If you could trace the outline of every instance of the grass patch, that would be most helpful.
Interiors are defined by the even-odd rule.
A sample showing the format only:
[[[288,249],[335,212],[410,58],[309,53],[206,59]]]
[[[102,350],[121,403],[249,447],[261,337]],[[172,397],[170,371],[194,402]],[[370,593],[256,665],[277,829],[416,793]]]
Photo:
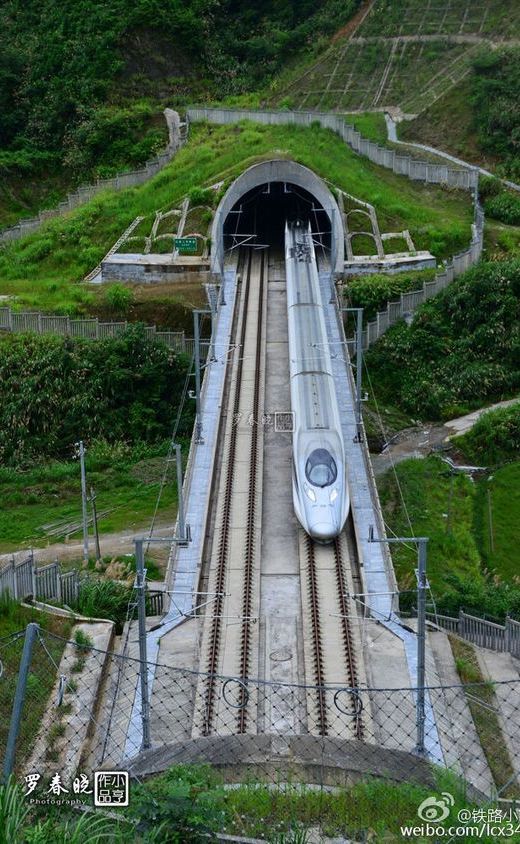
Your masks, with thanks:
[[[480,557],[472,529],[473,519],[474,488],[467,476],[450,474],[449,469],[439,458],[432,456],[425,459],[412,459],[401,462],[395,468],[395,472],[389,471],[378,479],[378,487],[385,521],[397,535],[410,535],[407,513],[415,536],[429,536],[428,551],[428,578],[435,595],[441,595],[451,587],[449,576],[454,573],[473,578],[481,578]],[[402,590],[415,589],[415,579],[414,570],[417,564],[417,553],[415,547],[398,544],[392,547],[392,557],[399,585]],[[399,486],[407,509],[403,507]]]
[[[200,832],[223,831],[239,836],[259,837],[270,842],[288,842],[305,841],[304,831],[317,826],[323,835],[341,835],[353,840],[364,840],[367,835],[373,840],[383,840],[383,836],[398,835],[401,824],[415,824],[417,816],[417,807],[430,792],[429,788],[409,783],[394,784],[382,779],[369,779],[333,793],[294,783],[278,790],[260,781],[227,789],[220,774],[206,765],[177,766],[134,788],[131,813],[144,820],[148,817],[149,807],[154,806],[156,823],[167,822],[170,828],[180,829],[190,816],[198,820]],[[443,771],[439,776],[439,785],[453,793],[458,804],[465,805],[460,783]],[[207,830],[201,829],[204,820]],[[185,831],[186,840],[192,840]]]
[[[6,552],[23,547],[37,547],[68,538],[80,540],[81,532],[81,488],[78,462],[71,459],[50,462],[27,469],[0,468],[0,493],[3,505],[0,514],[0,551]],[[100,449],[92,448],[87,453],[87,481],[96,491],[100,534],[106,534],[147,525],[153,514],[164,470],[168,445],[166,441],[155,445],[130,448],[122,445]],[[170,463],[159,509],[160,516],[169,513],[173,522],[176,510],[175,471]]]
[[[481,671],[474,648],[469,644],[452,635],[448,636],[460,679],[465,684],[478,684],[465,689],[466,697],[479,739],[497,788],[502,788],[510,780],[515,781],[515,773],[496,711],[498,704],[492,683],[486,683]],[[501,797],[518,798],[520,794],[517,786],[511,785],[501,793]]]
[[[480,480],[476,488],[474,523],[475,533],[483,560],[487,569],[505,580],[518,583],[519,574],[518,565],[518,549],[520,545],[520,462],[517,461],[494,471],[489,477]]]
[[[55,667],[38,641],[35,642],[28,680],[26,700],[17,747],[16,760],[16,768],[18,771],[33,748],[35,737],[40,727],[56,677]],[[25,628],[28,623],[37,622],[43,630],[65,638],[69,637],[72,627],[71,619],[51,615],[21,606],[4,594],[0,598],[0,639]],[[12,643],[1,643],[0,656],[3,666],[3,673],[0,685],[0,755],[2,759],[6,743],[19,666],[23,645],[23,637]],[[55,662],[59,665],[65,642],[58,639],[46,638],[46,646]]]
[[[385,118],[383,112],[369,112],[362,114],[346,114],[345,117],[346,122],[354,125],[357,130],[365,137],[383,146],[387,145],[387,130]]]
[[[313,169],[316,173],[376,206],[382,229],[398,231],[409,229],[418,249],[431,249],[438,258],[444,258],[466,247],[469,241],[472,210],[469,194],[444,190],[440,187],[418,185],[360,158],[332,132],[318,127],[263,126],[244,123],[230,127],[192,125],[189,142],[163,171],[145,185],[118,193],[107,192],[63,218],[47,222],[38,232],[0,250],[0,294],[16,296],[17,307],[35,307],[62,313],[88,312],[95,304],[95,295],[90,287],[76,283],[98,262],[124,230],[137,215],[154,215],[156,209],[166,210],[178,206],[181,199],[194,187],[211,185],[222,178],[227,182],[251,164],[276,155],[291,158]]]
[[[364,309],[363,317],[365,322],[374,319],[377,312],[385,309],[388,301],[394,301],[399,299],[400,294],[414,290],[422,289],[424,282],[433,280],[436,271],[432,270],[396,273],[391,275],[381,274],[374,274],[349,277],[344,288],[350,307],[360,307]]]

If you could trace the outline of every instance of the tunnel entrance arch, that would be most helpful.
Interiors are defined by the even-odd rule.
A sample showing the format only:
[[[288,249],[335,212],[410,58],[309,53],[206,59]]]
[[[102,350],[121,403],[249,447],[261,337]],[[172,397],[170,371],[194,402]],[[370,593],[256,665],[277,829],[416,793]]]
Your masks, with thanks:
[[[214,217],[211,234],[212,249],[211,256],[211,272],[220,275],[223,270],[225,255],[233,243],[232,235],[241,230],[237,228],[237,217],[248,229],[256,226],[256,231],[241,231],[245,235],[253,235],[250,244],[269,242],[269,245],[278,246],[283,242],[283,231],[285,219],[300,215],[311,220],[311,228],[322,231],[324,247],[334,253],[334,272],[341,273],[344,268],[344,230],[342,216],[334,196],[324,181],[308,168],[293,161],[284,159],[275,159],[253,165],[246,170],[232,183],[220,202]]]

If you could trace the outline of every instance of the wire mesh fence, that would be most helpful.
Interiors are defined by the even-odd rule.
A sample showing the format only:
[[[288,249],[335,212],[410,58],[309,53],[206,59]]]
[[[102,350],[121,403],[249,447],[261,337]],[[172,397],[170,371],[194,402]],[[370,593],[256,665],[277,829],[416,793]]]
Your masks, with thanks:
[[[324,788],[366,777],[383,777],[394,782],[414,782],[433,786],[439,770],[447,770],[463,782],[474,799],[516,798],[520,796],[520,681],[428,686],[425,753],[417,752],[417,689],[326,686],[264,682],[202,673],[159,663],[148,663],[149,711],[141,708],[140,660],[94,648],[86,635],[71,642],[38,628],[28,663],[22,698],[16,698],[23,675],[24,630],[0,641],[1,676],[0,681],[0,745],[5,771],[12,743],[14,772],[19,776],[34,772],[50,778],[58,770],[65,783],[80,774],[103,770],[126,770],[138,778],[178,765],[210,765],[229,782],[305,783]],[[13,745],[12,709],[20,729]],[[210,707],[208,691],[210,684],[215,693]],[[143,731],[144,714],[149,718],[148,730]]]

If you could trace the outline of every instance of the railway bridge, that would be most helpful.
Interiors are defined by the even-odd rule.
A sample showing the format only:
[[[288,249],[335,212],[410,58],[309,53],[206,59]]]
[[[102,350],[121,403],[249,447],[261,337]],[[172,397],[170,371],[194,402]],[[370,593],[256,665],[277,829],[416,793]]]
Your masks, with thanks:
[[[173,546],[165,585],[172,598],[168,612],[147,636],[148,658],[191,670],[195,679],[183,699],[169,702],[172,723],[183,725],[179,739],[190,743],[190,760],[208,739],[231,742],[234,737],[301,739],[306,736],[377,747],[386,704],[360,706],[356,690],[372,687],[410,688],[417,684],[416,635],[396,615],[396,582],[386,544],[369,539],[384,539],[384,528],[364,431],[356,419],[354,381],[335,283],[344,262],[344,229],[341,211],[329,186],[308,169],[282,158],[251,166],[231,184],[218,206],[212,230],[212,273],[218,286],[210,355],[203,366],[199,430],[194,433],[184,480],[186,520],[192,531],[188,546]],[[300,219],[310,225],[326,334],[339,410],[350,493],[350,512],[343,532],[330,545],[319,545],[300,527],[292,506],[292,447],[286,277],[283,237],[286,220]],[[395,747],[413,753],[416,712],[413,694],[402,710],[392,738]],[[137,690],[126,733],[126,758],[133,758],[142,746],[142,714]],[[432,710],[427,700],[427,751],[431,759],[443,759]],[[168,707],[149,676],[151,718]]]

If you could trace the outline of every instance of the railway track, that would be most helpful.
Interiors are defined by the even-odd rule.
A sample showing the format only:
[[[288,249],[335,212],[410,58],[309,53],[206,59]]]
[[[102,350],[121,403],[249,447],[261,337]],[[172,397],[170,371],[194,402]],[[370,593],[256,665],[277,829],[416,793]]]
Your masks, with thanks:
[[[240,315],[237,330],[237,354],[232,373],[224,446],[225,450],[215,530],[219,542],[212,556],[209,582],[211,591],[215,596],[213,606],[207,614],[202,644],[207,675],[199,692],[201,735],[211,735],[215,729],[221,697],[220,674],[236,677],[239,681],[235,688],[236,723],[232,728],[227,713],[226,728],[239,733],[245,733],[251,725],[251,712],[254,702],[247,687],[255,655],[255,644],[257,626],[258,588],[255,555],[259,546],[258,540],[263,448],[261,421],[263,409],[263,376],[265,285],[267,262],[265,253],[247,251],[245,259]]]
[[[345,691],[339,695],[327,689],[327,685],[343,686],[347,689],[357,689],[361,685],[362,677],[358,665],[359,644],[355,631],[356,613],[348,596],[352,591],[351,585],[354,581],[355,560],[349,551],[355,543],[353,536],[347,536],[353,528],[350,517],[345,531],[328,546],[318,545],[307,534],[303,534],[300,545],[302,567],[301,571],[304,613],[304,637],[306,648],[307,681],[316,687],[308,691],[308,707],[311,730],[321,735],[335,735],[345,738],[347,730],[353,738],[363,739],[365,734],[365,726],[357,693]]]

